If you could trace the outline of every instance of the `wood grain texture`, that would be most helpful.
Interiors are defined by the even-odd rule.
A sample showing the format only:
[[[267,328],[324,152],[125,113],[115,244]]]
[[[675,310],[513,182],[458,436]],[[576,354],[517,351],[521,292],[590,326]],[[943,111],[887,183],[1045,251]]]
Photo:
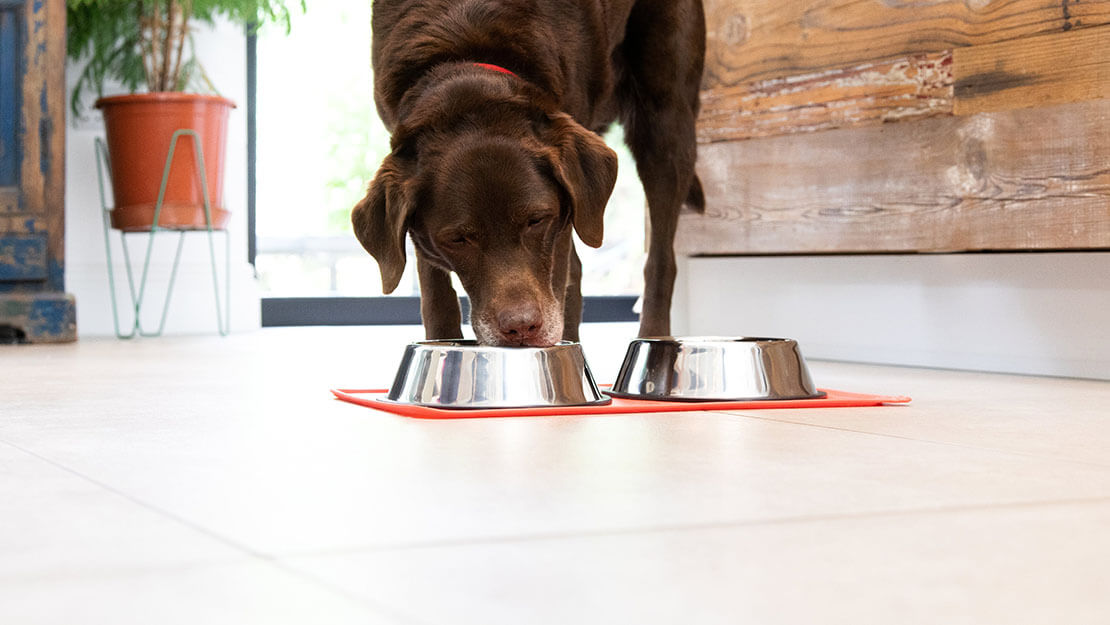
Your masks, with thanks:
[[[5,233],[10,234],[38,234],[47,232],[46,220],[41,217],[37,217],[25,215],[7,215],[0,213],[0,237]]]
[[[63,291],[64,241],[65,65],[65,0],[25,0],[24,15],[27,23],[23,54],[21,164],[20,190],[23,204],[17,209],[19,215],[39,220],[44,224],[48,238],[47,259],[51,270],[45,285],[28,284],[15,286],[14,290],[36,290]]]
[[[0,214],[13,213],[19,208],[19,202],[20,192],[18,187],[0,187]]]
[[[64,281],[65,38],[66,7],[64,0],[23,0],[23,9],[19,13],[22,48],[11,46],[20,54],[17,65],[20,69],[14,80],[0,80],[0,87],[11,91],[8,99],[17,103],[19,120],[18,144],[20,158],[18,176],[7,182],[0,199],[0,298],[0,322],[19,338],[33,342],[60,342],[76,340],[75,305],[73,297],[63,293]]]
[[[1110,25],[993,44],[954,50],[955,114],[962,115],[1080,101],[1110,97]]]
[[[705,215],[686,213],[681,217],[676,249],[685,254],[739,254],[1071,249],[1110,249],[1110,99],[983,114],[966,117],[942,117],[907,123],[702,145],[699,154],[699,171],[708,200]]]
[[[705,0],[708,51],[703,87],[709,89],[741,85],[754,81],[821,72],[859,65],[881,59],[893,59],[969,46],[1016,40],[1037,35],[1110,24],[1110,0],[779,0]]]
[[[702,142],[735,140],[924,118],[952,113],[953,97],[952,53],[942,52],[860,65],[849,68],[759,81],[739,86],[702,90],[697,139]]]
[[[62,0],[47,0],[45,4],[49,12],[45,15],[47,48],[45,53],[43,89],[40,93],[40,104],[49,123],[40,126],[41,141],[50,145],[48,149],[49,161],[42,164],[42,174],[45,180],[44,191],[45,218],[48,235],[48,254],[51,272],[48,281],[48,288],[60,292],[65,290],[64,279],[65,247],[65,147],[66,111],[65,73],[66,61],[66,3]]]
[[[49,124],[47,107],[42,102],[48,82],[47,63],[49,45],[46,18],[51,5],[33,0],[25,0],[23,9],[27,27],[24,33],[22,97],[22,119],[20,140],[22,161],[20,185],[23,199],[22,212],[40,215],[45,212],[45,189],[46,183],[42,163],[50,159],[50,143],[44,140],[39,129]]]

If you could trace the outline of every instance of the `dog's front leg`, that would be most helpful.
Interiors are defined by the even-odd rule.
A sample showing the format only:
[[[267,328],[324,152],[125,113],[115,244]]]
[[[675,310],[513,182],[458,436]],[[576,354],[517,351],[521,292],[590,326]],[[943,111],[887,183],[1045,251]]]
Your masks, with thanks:
[[[418,250],[417,255],[417,267],[421,293],[421,315],[427,340],[462,338],[461,321],[461,312],[458,298],[451,281],[450,273],[434,265],[423,257]]]
[[[567,281],[564,304],[564,324],[562,336],[563,340],[577,342],[579,341],[579,327],[582,316],[582,308],[583,304],[581,292],[582,264],[571,242],[568,257]]]

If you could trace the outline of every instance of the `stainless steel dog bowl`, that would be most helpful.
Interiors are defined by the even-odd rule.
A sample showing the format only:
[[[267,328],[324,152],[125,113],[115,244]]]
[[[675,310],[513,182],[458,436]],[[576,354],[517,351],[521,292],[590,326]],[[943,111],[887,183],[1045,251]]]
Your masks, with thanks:
[[[610,403],[610,399],[599,390],[586,363],[580,344],[565,341],[548,348],[479,346],[476,341],[451,340],[413,343],[407,346],[394,382],[385,399],[393,402],[441,408],[463,409],[514,408],[589,405]]]
[[[776,338],[674,337],[636,339],[631,342],[610,394],[614,396],[638,399],[700,401],[791,399],[821,398],[826,395],[816,389],[796,341]]]

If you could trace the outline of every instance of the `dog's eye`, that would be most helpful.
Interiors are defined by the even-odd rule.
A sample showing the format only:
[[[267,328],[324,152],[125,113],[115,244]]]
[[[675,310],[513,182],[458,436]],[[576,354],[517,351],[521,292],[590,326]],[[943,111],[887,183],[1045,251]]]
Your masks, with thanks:
[[[550,218],[546,215],[537,215],[529,218],[526,225],[530,228],[538,227],[544,223]]]
[[[466,233],[460,232],[455,232],[453,233],[448,233],[441,238],[442,241],[451,246],[457,247],[466,245],[472,241]]]

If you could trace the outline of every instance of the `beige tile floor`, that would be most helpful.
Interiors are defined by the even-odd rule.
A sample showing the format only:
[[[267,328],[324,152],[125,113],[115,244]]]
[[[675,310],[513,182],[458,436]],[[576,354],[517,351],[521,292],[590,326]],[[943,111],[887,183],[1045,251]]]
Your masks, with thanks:
[[[1,347],[0,357],[0,623],[346,623],[491,624],[552,623],[1110,623],[1110,383],[817,362],[810,365],[820,385],[854,391],[913,395],[912,405],[862,409],[775,410],[442,421],[409,420],[332,400],[328,387],[387,387],[404,342],[420,338],[418,328],[318,328],[269,330],[229,337],[81,341],[75,345]],[[582,337],[598,380],[612,380],[634,325],[588,325]]]

